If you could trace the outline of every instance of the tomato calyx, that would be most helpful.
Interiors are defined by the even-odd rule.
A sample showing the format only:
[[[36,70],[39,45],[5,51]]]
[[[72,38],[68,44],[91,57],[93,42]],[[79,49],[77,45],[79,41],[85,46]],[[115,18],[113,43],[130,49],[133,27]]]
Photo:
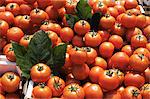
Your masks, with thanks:
[[[141,93],[137,91],[139,90],[132,90],[132,94],[135,98],[136,97]]]
[[[14,75],[13,74],[9,74],[8,76],[7,74],[7,78],[10,80],[13,80],[14,79]]]
[[[76,92],[78,88],[75,86],[70,85],[72,86],[68,88],[71,92]]]
[[[8,52],[13,51],[13,48],[11,46],[8,51]]]
[[[144,58],[144,54],[138,54],[138,57],[142,60]]]
[[[98,7],[102,7],[104,5],[100,0],[98,3]]]
[[[110,77],[113,77],[111,76],[115,73],[113,71],[109,70],[107,72],[106,70],[106,75]]]
[[[119,28],[121,27],[121,24],[120,23],[116,23],[115,26]]]
[[[81,21],[80,21],[83,27],[84,26],[86,25],[86,22],[83,20]]]
[[[142,37],[142,35],[137,35],[137,37],[136,38],[140,41]]]
[[[24,19],[30,19],[30,16],[26,15],[24,15]]]
[[[12,10],[14,8],[14,4],[11,4],[10,7]]]
[[[58,82],[54,77],[54,82],[53,86],[54,86],[56,90],[60,89],[62,84],[59,82],[60,77],[58,80]]]
[[[76,46],[74,47],[75,51],[79,51],[80,49],[80,48]]]
[[[48,25],[49,23],[49,21],[45,20],[47,21],[43,21],[42,24],[43,25]]]
[[[46,85],[43,83],[41,83],[39,84],[40,88],[44,88]]]
[[[110,14],[105,14],[105,17],[108,18],[110,17]]]
[[[147,84],[143,86],[142,89],[143,90],[149,90],[149,86],[148,88],[149,85]]]
[[[89,33],[91,34],[90,35],[93,37],[97,35],[97,32],[93,31]]]
[[[84,47],[84,48],[87,52],[91,52],[91,47]]]
[[[39,66],[39,64],[37,70],[40,71],[44,70],[43,69],[43,66]]]
[[[24,35],[24,40],[29,40],[30,38],[29,34],[28,36],[27,34],[25,37]]]
[[[36,8],[35,11],[35,13],[39,13],[40,11],[40,9]]]

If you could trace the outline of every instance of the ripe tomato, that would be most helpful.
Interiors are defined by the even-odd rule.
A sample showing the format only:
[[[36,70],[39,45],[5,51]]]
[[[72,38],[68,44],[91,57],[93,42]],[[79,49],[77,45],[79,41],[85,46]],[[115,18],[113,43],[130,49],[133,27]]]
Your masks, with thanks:
[[[90,7],[94,7],[94,4],[99,0],[88,0],[88,3]]]
[[[71,49],[69,53],[70,55],[70,60],[73,62],[71,63],[78,64],[82,64],[86,62],[87,58],[87,52],[82,48],[76,47],[72,49],[72,51]]]
[[[52,3],[50,2],[53,0],[37,0],[38,7],[42,9],[45,9],[48,5],[49,7]]]
[[[72,29],[68,27],[65,27],[61,29],[60,33],[60,37],[62,40],[62,41],[66,42],[70,42],[72,39],[74,35],[74,33]]]
[[[9,30],[9,25],[6,21],[2,20],[0,20],[0,35],[2,36],[6,36],[7,32],[8,28]]]
[[[0,12],[5,12],[5,6],[0,6]]]
[[[145,35],[149,40],[150,36],[150,25],[149,25],[147,26],[143,29],[144,36]]]
[[[13,62],[17,60],[16,59],[13,48],[11,43],[10,43],[6,45],[5,46],[3,50],[3,52],[6,56],[6,57],[8,60]]]
[[[147,42],[146,47],[150,52],[150,43],[148,43]]]
[[[122,48],[123,44],[123,40],[122,37],[121,37],[117,35],[112,35],[109,39],[108,41],[112,43],[116,49],[118,49]]]
[[[90,64],[94,63],[96,56],[97,58],[97,53],[95,49],[90,47],[84,47],[85,51],[86,49],[87,55],[87,59],[86,63],[89,64]]]
[[[86,46],[95,47],[99,46],[102,41],[102,39],[99,33],[93,31],[91,32],[86,33],[84,37],[84,41]]]
[[[146,25],[144,26],[146,26],[150,25],[150,17],[148,16],[146,16]]]
[[[112,33],[120,36],[124,36],[125,32],[125,28],[122,26],[123,25],[117,22],[113,25],[113,26],[111,30],[112,30]]]
[[[6,44],[7,43],[6,39],[0,37],[0,52]]]
[[[111,70],[105,70],[104,72],[100,73],[99,78],[99,83],[102,89],[103,88],[105,90],[113,90],[117,88],[120,84],[120,80],[116,73]]]
[[[25,15],[30,15],[30,13],[33,8],[31,5],[27,4],[21,4],[20,7],[20,14]],[[30,1],[31,1],[32,0],[30,0]]]
[[[144,15],[138,15],[136,18],[136,26],[140,28],[144,28],[146,24],[146,16]]]
[[[84,46],[83,38],[81,36],[75,35],[72,40],[72,44],[75,46],[81,47]]]
[[[115,5],[115,1],[111,0],[99,0],[108,6],[109,7],[113,7]]]
[[[144,99],[148,99],[150,96],[150,84],[144,84],[141,89],[141,94],[143,98]]]
[[[4,95],[0,94],[0,99],[5,99]]]
[[[27,35],[23,36],[20,40],[19,44],[27,48],[31,39],[32,39],[33,35]]]
[[[107,67],[107,62],[105,61],[106,60],[100,57],[96,57],[94,62],[93,65],[94,66],[98,66],[104,69],[108,68]]]
[[[26,2],[30,4],[34,4],[37,0],[23,0]]]
[[[125,5],[124,5],[126,9],[130,9],[135,8],[139,5],[138,4],[137,0],[125,0]]]
[[[110,36],[110,33],[109,32],[104,30],[101,30],[97,32],[100,34],[100,35],[102,39],[102,42],[104,42],[108,40]]]
[[[80,80],[84,80],[88,77],[90,70],[87,64],[84,64],[80,65],[73,65],[72,69],[72,73],[75,79]]]
[[[40,98],[40,99],[43,98],[51,98],[52,97],[52,93],[51,89],[47,86],[46,86],[42,83],[34,87],[32,91],[33,97],[33,98],[37,98],[35,99]]]
[[[61,18],[65,17],[66,11],[66,10],[63,6],[63,8],[58,9],[58,13]],[[63,19],[62,18],[62,20],[63,20]]]
[[[138,48],[132,53],[135,54],[143,54],[145,56],[150,59],[150,53],[148,49],[144,48]]]
[[[40,27],[41,30],[47,31],[51,30],[51,29],[53,25],[53,23],[49,21],[45,20],[47,21],[44,21],[42,25]]]
[[[75,23],[74,27],[74,31],[79,35],[84,35],[90,31],[90,25],[87,21],[83,20],[79,20],[79,21]]]
[[[4,94],[4,90],[1,83],[1,77],[0,79],[0,94]]]
[[[65,6],[66,2],[66,0],[51,0],[51,2],[53,6],[55,9],[59,9]]]
[[[120,5],[115,5],[114,8],[116,8],[118,11],[119,16],[120,14],[125,13],[126,10],[124,6]]]
[[[24,35],[23,31],[19,28],[17,27],[13,27],[7,30],[7,38],[10,42],[11,41],[19,42],[20,40]]]
[[[1,83],[4,90],[9,93],[14,92],[17,90],[20,82],[20,77],[16,74],[12,72],[7,72],[4,74],[3,75],[1,78]]]
[[[8,11],[12,12],[15,16],[19,14],[20,14],[20,8],[18,4],[16,3],[8,3],[6,6],[5,10]]]
[[[131,40],[131,46],[134,48],[142,47],[146,47],[147,42],[148,42],[146,37],[143,35],[136,35],[132,37]]]
[[[150,81],[150,68],[148,67],[144,72],[145,80],[147,83]]]
[[[103,68],[102,68],[98,66],[93,66],[95,67],[92,67],[89,73],[89,76],[90,80],[94,83],[98,83],[100,73],[104,72]]]
[[[51,74],[51,70],[47,65],[42,63],[39,63],[35,65],[31,68],[30,72],[31,78],[34,82],[45,82],[49,79]]]
[[[0,2],[0,6],[4,4],[5,2],[5,0],[1,0]]]
[[[121,51],[125,53],[129,56],[131,56],[133,53],[133,47],[132,49],[131,45],[126,45],[122,47]]]
[[[119,15],[119,14],[118,10],[114,7],[109,7],[107,11],[107,13],[108,13],[115,18]]]
[[[126,74],[124,79],[124,83],[126,87],[129,86],[134,86],[138,88],[140,88],[144,85],[145,81],[145,79],[142,75],[135,73],[129,72],[131,73],[128,73]]]
[[[130,56],[129,63],[129,67],[130,65],[131,70],[139,72],[142,72],[140,73],[144,72],[149,65],[150,63],[147,57],[142,54],[132,54],[134,55]]]
[[[31,22],[35,24],[41,24],[41,22],[47,19],[48,19],[48,17],[47,13],[40,9],[36,8],[37,9],[33,9],[30,13]]]
[[[58,36],[55,32],[51,31],[46,31],[46,33],[47,33],[49,38],[51,39],[53,47],[55,44],[56,46],[56,44],[58,40]]]
[[[105,14],[106,14],[107,10],[107,7],[103,2],[99,1],[95,3],[94,2],[93,9],[94,13],[102,12],[100,13]],[[93,0],[91,0],[91,1],[92,1]]]
[[[47,85],[52,91],[52,95],[55,96],[60,96],[62,94],[64,87],[65,89],[65,84],[64,80],[56,76],[51,77],[48,81],[47,84]]]
[[[100,19],[100,25],[103,26],[101,27],[105,29],[109,29],[115,24],[115,20],[116,21],[114,17],[108,14],[104,14],[106,15],[104,16]]]
[[[84,89],[82,87],[75,83],[73,83],[68,85],[64,88],[63,93],[63,95],[62,95],[64,99],[84,99],[85,93],[84,94]]]
[[[121,13],[123,14],[118,15],[116,19],[117,22],[120,23],[121,23],[122,19],[122,16],[126,13]]]
[[[29,29],[31,25],[30,24],[30,16],[26,15],[22,16],[19,16],[15,17],[14,23],[16,27],[18,27],[23,30],[25,30]]]
[[[85,90],[85,98],[88,99],[102,99],[103,97],[103,93],[101,87],[97,84],[92,84],[90,85],[86,88],[85,88],[84,92]]]
[[[77,2],[73,0],[67,0],[65,5],[66,13],[69,14],[75,14],[75,10],[77,5]]]
[[[114,90],[114,91],[107,92],[104,97],[103,99],[121,99],[121,94],[118,92]]]
[[[58,13],[57,9],[54,9],[53,6],[48,6],[45,10],[49,17],[49,19],[54,20],[58,18]]]
[[[65,63],[63,67],[63,69],[68,71],[67,74],[71,72],[72,66],[71,59],[70,61],[70,56],[67,52],[66,54]]]
[[[14,16],[11,12],[7,11],[3,12],[0,12],[0,19],[6,21],[9,25],[13,25],[14,23]]]
[[[121,94],[121,99],[142,99],[142,97],[140,91],[137,87],[132,86],[128,86],[128,88],[127,86]]]
[[[5,0],[5,4],[12,3],[16,3],[20,5],[21,4],[25,4],[27,3],[23,0]]]
[[[6,97],[4,98],[9,99],[20,99],[20,98],[19,94],[15,93],[10,93],[6,94]]]
[[[105,58],[109,58],[113,55],[114,49],[114,45],[110,42],[103,42],[99,47],[99,52],[101,56]],[[108,52],[109,52],[109,53],[108,54]]]
[[[124,27],[128,28],[132,28],[136,26],[136,16],[129,13],[127,13],[123,15],[121,19],[121,22]]]

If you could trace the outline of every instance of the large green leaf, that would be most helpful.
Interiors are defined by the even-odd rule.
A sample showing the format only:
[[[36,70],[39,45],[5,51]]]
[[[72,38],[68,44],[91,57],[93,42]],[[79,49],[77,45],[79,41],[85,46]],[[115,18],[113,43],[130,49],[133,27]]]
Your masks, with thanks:
[[[66,19],[69,26],[72,28],[74,27],[74,25],[79,19],[76,15],[66,14],[65,15]]]

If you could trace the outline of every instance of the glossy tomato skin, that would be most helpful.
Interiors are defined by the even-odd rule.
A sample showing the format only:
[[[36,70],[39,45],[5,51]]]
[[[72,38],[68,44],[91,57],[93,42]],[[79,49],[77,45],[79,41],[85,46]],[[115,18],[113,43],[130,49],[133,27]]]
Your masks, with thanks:
[[[132,86],[128,86],[128,88],[127,86],[121,94],[121,99],[142,99],[142,97],[140,91],[137,87]]]
[[[54,76],[52,77],[48,80],[47,85],[52,91],[52,96],[60,96],[62,94],[64,87],[65,89],[65,84],[64,80],[58,77],[58,76]]]
[[[140,88],[144,85],[145,81],[145,79],[142,75],[135,73],[129,72],[131,73],[127,73],[125,76],[124,83],[126,87],[129,86],[134,86],[138,88]]]
[[[51,69],[46,65],[42,63],[39,63],[35,65],[31,68],[30,72],[31,78],[34,82],[46,82],[50,77],[51,73]]]
[[[85,88],[84,92],[85,90],[85,98],[88,99],[102,99],[103,97],[103,93],[101,87],[97,84],[92,84],[90,85],[86,88]]]
[[[100,34],[100,35],[102,39],[102,42],[104,42],[108,40],[110,36],[110,33],[108,31],[104,30],[101,30],[97,32]]]
[[[75,83],[73,83],[68,85],[64,88],[63,93],[63,95],[62,95],[64,99],[84,99],[85,93],[83,88],[77,84]]]
[[[107,11],[107,13],[108,13],[115,18],[119,15],[119,14],[118,10],[114,7],[109,7]]]
[[[98,83],[99,78],[99,74],[103,72],[104,72],[103,68],[102,68],[98,66],[93,66],[95,67],[92,67],[89,73],[89,77],[92,82],[94,83]]]
[[[5,12],[5,6],[0,6],[0,12]]]
[[[143,99],[148,99],[150,96],[150,84],[144,84],[141,89],[141,92]]]
[[[53,23],[49,21],[44,21],[42,25],[40,27],[41,30],[47,31],[51,30],[51,29],[53,25]]]
[[[102,41],[102,39],[99,33],[92,31],[94,32],[89,32],[85,34],[84,39],[86,47],[87,46],[93,47],[97,47],[99,44],[100,46],[100,44]]]
[[[52,7],[54,6],[48,6],[45,10],[49,17],[49,19],[53,19],[54,20],[58,18],[58,11],[57,10]]]
[[[0,99],[5,99],[4,95],[0,94]]]
[[[116,8],[118,11],[119,15],[123,13],[125,13],[126,10],[124,6],[120,5],[115,5],[114,8]]]
[[[52,97],[52,93],[51,89],[47,86],[46,86],[43,84],[39,84],[39,85],[34,87],[32,91],[33,97],[34,98],[51,98]]]
[[[138,15],[136,18],[136,26],[140,28],[144,28],[146,24],[146,16],[141,14],[142,15]]]
[[[20,7],[20,14],[25,15],[30,15],[30,13],[33,8],[31,5],[25,4],[21,4]]]
[[[33,35],[26,35],[24,36],[20,39],[19,44],[27,48],[31,39],[32,39]]]
[[[131,54],[129,61],[129,65],[131,69],[131,70],[139,72],[144,72],[149,65],[150,63],[147,57],[142,54],[133,54],[132,56]]]
[[[94,13],[102,12],[100,13],[105,14],[106,14],[107,10],[107,6],[102,2],[100,1],[95,3],[94,2],[93,9]],[[93,0],[91,0],[91,1],[92,1]]]
[[[68,0],[66,3],[65,7],[67,15],[68,14],[75,14],[75,10],[77,5],[77,2],[73,0]]]
[[[12,12],[15,16],[19,14],[20,14],[20,8],[18,4],[16,3],[10,3],[8,4],[7,4],[5,9],[7,10],[5,11],[9,11]]]
[[[131,56],[132,55],[134,50],[133,49],[131,46],[132,45],[126,45],[122,47],[121,51],[124,52],[129,56]]]
[[[7,38],[10,42],[11,41],[19,42],[20,40],[24,35],[23,31],[19,28],[17,27],[13,27],[7,30]]]
[[[66,0],[51,0],[51,2],[53,6],[55,9],[59,9],[65,6],[66,2]]]
[[[125,35],[125,30],[126,30],[122,25],[121,23],[116,22],[113,26],[111,30],[112,30],[112,33],[116,35],[123,36]]]
[[[109,58],[113,55],[114,49],[114,45],[110,42],[103,42],[99,47],[99,52],[101,56],[105,58]],[[109,52],[109,53],[108,54],[108,52]]]
[[[144,72],[144,76],[147,83],[150,81],[150,77],[149,79],[150,73],[150,68],[148,67]]]
[[[84,64],[80,65],[73,65],[72,69],[72,73],[75,79],[80,80],[84,80],[88,77],[90,70],[87,64]]]
[[[137,48],[133,53],[134,54],[142,54],[148,58],[150,59],[150,53],[148,49],[140,47],[141,48]]]
[[[129,9],[136,8],[138,4],[137,0],[126,0],[125,3],[125,5],[124,5],[126,9]]]
[[[0,35],[2,36],[6,36],[7,32],[8,28],[9,30],[9,25],[6,21],[2,20],[0,20]]]
[[[3,75],[1,79],[1,83],[4,90],[9,93],[14,92],[17,90],[20,82],[20,77],[16,74],[12,72],[7,72],[4,74]]]
[[[148,43],[147,42],[146,47],[150,52],[150,43]]]
[[[23,0],[26,2],[30,4],[32,4],[36,2],[38,0]]]
[[[107,64],[106,60],[101,57],[96,57],[94,63],[91,65],[96,66],[98,66],[104,69],[107,69]]]
[[[72,40],[72,44],[75,46],[81,47],[85,45],[83,41],[83,37],[76,35],[75,35]]]
[[[103,99],[121,99],[121,94],[118,92],[114,90],[113,91],[107,92],[104,97]]]
[[[50,38],[52,42],[52,46],[56,45],[56,44],[58,40],[58,36],[55,32],[51,31],[46,31],[46,33],[47,33],[49,38]]]
[[[42,9],[46,8],[46,7],[51,5],[51,0],[37,0],[38,7]]]
[[[143,29],[143,31],[145,36],[149,39],[150,35],[150,25],[149,25],[147,26]]]

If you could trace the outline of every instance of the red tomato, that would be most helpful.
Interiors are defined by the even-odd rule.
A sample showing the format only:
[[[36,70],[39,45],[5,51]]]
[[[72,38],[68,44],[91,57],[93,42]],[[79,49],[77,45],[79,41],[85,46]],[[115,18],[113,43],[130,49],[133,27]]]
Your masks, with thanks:
[[[101,12],[102,14],[106,14],[107,10],[107,7],[103,2],[99,1],[95,3],[94,2],[93,9],[94,13],[96,13]],[[93,0],[89,0],[91,1]]]
[[[45,10],[49,17],[49,19],[54,20],[58,18],[58,13],[57,9],[54,9],[53,6],[48,6]]]
[[[37,0],[23,0],[26,2],[30,4],[34,4]]]
[[[66,10],[63,6],[63,8],[58,9],[58,13],[61,18],[65,17],[66,11]]]
[[[147,42],[146,47],[150,52],[150,43],[148,43]]]
[[[75,10],[77,5],[77,2],[72,0],[67,0],[65,7],[67,15],[68,14],[75,14]]]
[[[12,12],[15,16],[19,14],[20,14],[20,8],[18,4],[16,3],[9,3],[8,5],[7,3],[5,10],[8,11]]]
[[[111,0],[99,0],[108,6],[109,7],[113,7],[115,5],[115,1]]]
[[[107,62],[105,61],[106,60],[100,57],[96,57],[94,62],[93,65],[94,66],[98,66],[104,69],[108,68],[107,67]]]
[[[122,18],[125,13],[121,13],[123,14],[118,15],[116,19],[116,20],[119,24],[120,22],[121,24]]]
[[[132,49],[131,45],[126,45],[122,47],[121,51],[124,52],[129,56],[131,56],[133,53],[133,47]]]
[[[114,91],[107,92],[104,97],[103,99],[121,99],[121,94],[118,92],[114,90]]]
[[[6,21],[2,20],[0,20],[0,36],[6,36],[7,32],[8,28],[9,30],[9,25]]]
[[[55,32],[51,31],[46,31],[46,33],[47,33],[49,38],[51,39],[53,47],[55,44],[56,46],[56,44],[58,40],[58,36]]]
[[[1,0],[0,2],[0,6],[4,4],[5,2],[5,0]]]
[[[7,43],[6,39],[0,37],[0,52],[6,44]]]
[[[5,99],[4,95],[0,94],[0,99]]]
[[[143,98],[144,99],[148,99],[150,96],[150,84],[144,84],[144,86],[142,86],[141,90],[141,94]]]
[[[20,7],[20,14],[26,15],[30,15],[30,13],[33,8],[31,5],[27,4],[21,4]],[[32,0],[30,0],[30,1],[31,1]]]
[[[108,13],[115,18],[119,15],[119,14],[118,10],[114,7],[109,7],[107,11],[107,13]]]
[[[126,9],[125,10],[124,6],[120,5],[117,5],[113,7],[116,8],[118,11],[119,16],[120,14],[125,13]]]
[[[148,67],[144,72],[145,79],[147,83],[150,81],[150,68]]]
[[[19,44],[27,48],[31,39],[33,36],[31,35],[27,35],[23,36],[20,40]]]
[[[51,1],[53,0],[37,0],[38,7],[42,9],[45,9],[46,7],[51,5]]]
[[[125,28],[122,26],[123,25],[117,22],[113,25],[112,29],[112,33],[120,36],[124,36],[125,32]]]
[[[54,8],[57,9],[64,7],[66,3],[66,0],[51,0],[51,2]]]
[[[100,35],[102,39],[102,42],[104,42],[108,40],[110,36],[110,33],[109,32],[104,30],[101,30],[97,32],[100,34]]]
[[[146,24],[146,16],[144,15],[138,15],[136,18],[136,26],[140,28],[144,28]]]
[[[146,57],[150,59],[150,53],[148,49],[144,48],[138,48],[132,53],[135,54],[142,54],[146,56]]]
[[[99,0],[88,0],[88,3],[90,7],[94,7],[94,4]]]
[[[138,4],[137,0],[125,0],[125,5],[124,5],[126,9],[130,9],[135,8],[139,5]]]
[[[75,46],[81,47],[84,46],[83,38],[81,36],[75,35],[72,40],[72,44]]]
[[[5,6],[0,6],[0,12],[5,12]]]
[[[145,35],[149,40],[150,36],[150,25],[149,25],[147,26],[143,29],[144,36]]]

